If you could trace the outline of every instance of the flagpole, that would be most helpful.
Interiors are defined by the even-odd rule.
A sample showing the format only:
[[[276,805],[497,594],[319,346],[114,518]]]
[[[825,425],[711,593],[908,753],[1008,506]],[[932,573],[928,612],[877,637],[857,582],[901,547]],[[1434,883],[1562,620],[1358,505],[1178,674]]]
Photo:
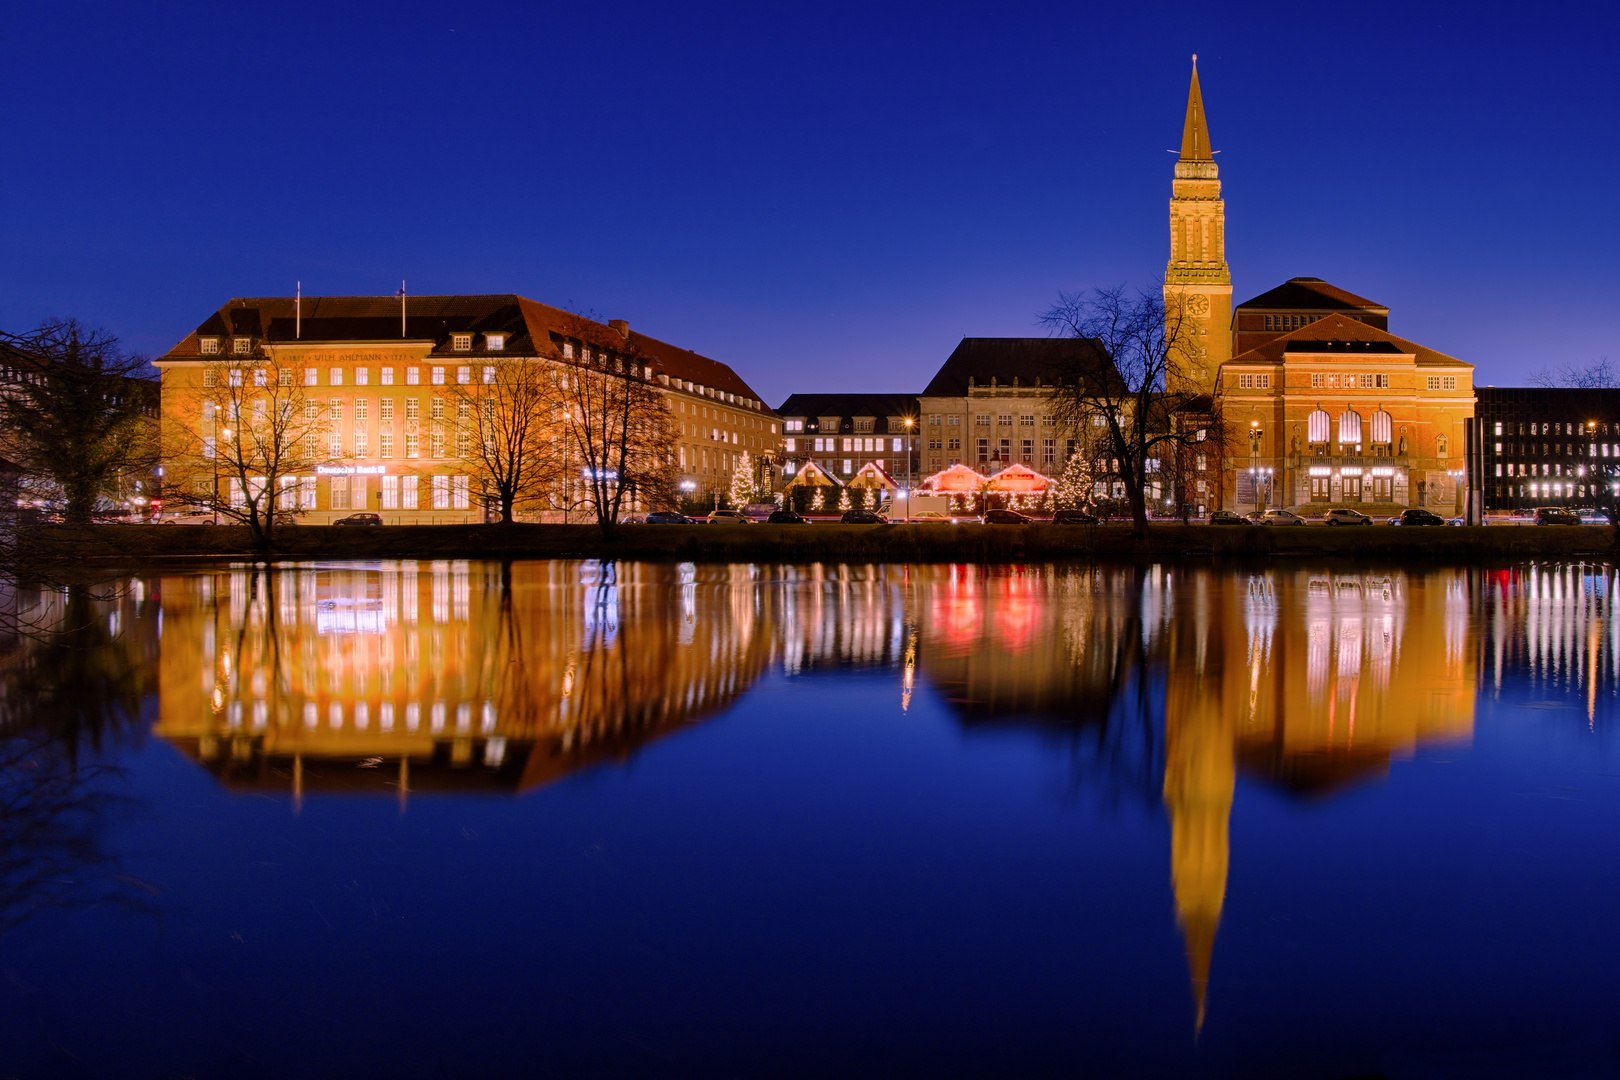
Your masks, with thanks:
[[[401,309],[401,339],[406,338],[406,282],[402,280],[400,291]]]
[[[297,282],[295,296],[295,339],[301,339],[301,280]]]

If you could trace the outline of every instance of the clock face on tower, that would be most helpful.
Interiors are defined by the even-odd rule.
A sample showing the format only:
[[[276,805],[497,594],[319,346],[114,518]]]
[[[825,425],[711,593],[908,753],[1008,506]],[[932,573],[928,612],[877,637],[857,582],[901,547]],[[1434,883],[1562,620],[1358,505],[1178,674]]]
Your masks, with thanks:
[[[1184,306],[1186,314],[1193,317],[1202,317],[1207,315],[1209,311],[1209,300],[1207,296],[1200,294],[1192,294],[1185,297]]]

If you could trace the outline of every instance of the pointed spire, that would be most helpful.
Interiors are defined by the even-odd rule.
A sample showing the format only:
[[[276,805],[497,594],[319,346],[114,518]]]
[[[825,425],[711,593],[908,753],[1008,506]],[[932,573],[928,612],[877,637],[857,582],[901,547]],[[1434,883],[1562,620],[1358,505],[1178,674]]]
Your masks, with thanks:
[[[1196,65],[1197,56],[1193,53],[1193,66],[1180,157],[1181,161],[1213,161],[1206,119]]]

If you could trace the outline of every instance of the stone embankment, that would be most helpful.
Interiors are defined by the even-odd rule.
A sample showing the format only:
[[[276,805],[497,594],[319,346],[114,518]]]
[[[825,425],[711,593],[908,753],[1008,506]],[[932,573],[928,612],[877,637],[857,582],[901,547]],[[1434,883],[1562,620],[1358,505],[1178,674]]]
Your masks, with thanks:
[[[321,559],[608,558],[702,561],[787,562],[823,561],[1000,563],[1055,560],[1102,561],[1141,559],[1344,557],[1390,560],[1483,561],[1611,556],[1616,550],[1616,529],[1605,526],[1399,528],[1395,527],[1221,527],[1152,524],[1146,538],[1134,538],[1128,526],[984,525],[830,525],[622,526],[607,540],[594,525],[288,526],[275,529],[273,551],[255,550],[246,528],[235,526],[158,525],[38,526],[23,534],[22,548],[52,559],[109,563],[250,558]]]

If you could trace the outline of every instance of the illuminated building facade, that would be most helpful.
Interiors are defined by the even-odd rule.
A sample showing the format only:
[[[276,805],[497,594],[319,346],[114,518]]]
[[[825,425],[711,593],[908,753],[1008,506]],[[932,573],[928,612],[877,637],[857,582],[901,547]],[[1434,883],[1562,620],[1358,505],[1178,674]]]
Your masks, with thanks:
[[[231,431],[231,420],[214,414],[207,396],[213,379],[240,379],[250,398],[252,381],[273,372],[300,409],[313,408],[321,419],[321,462],[293,481],[284,501],[310,523],[329,522],[358,510],[378,511],[387,523],[446,523],[484,520],[480,480],[469,450],[468,398],[493,380],[498,365],[514,361],[545,364],[572,360],[591,346],[579,339],[583,330],[647,365],[677,424],[676,467],[685,490],[725,489],[742,452],[768,464],[779,460],[780,423],[773,412],[729,366],[636,332],[617,319],[604,326],[516,295],[420,297],[241,298],[230,300],[159,359],[167,475],[189,468],[184,484],[208,486],[207,462]],[[186,466],[169,450],[189,441],[202,444]],[[544,513],[544,507],[529,507],[529,517]]]
[[[776,410],[784,425],[784,473],[790,476],[811,461],[827,474],[846,483],[869,463],[904,485],[910,460],[912,477],[920,479],[918,411],[917,399],[909,395],[875,394],[793,394]]]
[[[1620,389],[1524,388],[1483,387],[1476,390],[1476,412],[1481,451],[1474,466],[1483,472],[1476,480],[1487,513],[1508,513],[1520,507],[1607,505],[1616,497],[1615,483],[1620,482]]]

